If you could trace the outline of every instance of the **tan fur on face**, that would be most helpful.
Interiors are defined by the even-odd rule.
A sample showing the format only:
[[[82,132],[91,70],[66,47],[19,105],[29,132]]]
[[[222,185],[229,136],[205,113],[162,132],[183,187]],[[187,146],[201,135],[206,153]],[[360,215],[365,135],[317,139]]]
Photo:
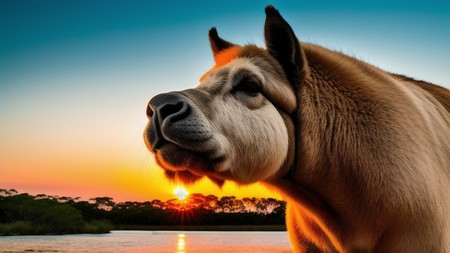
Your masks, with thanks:
[[[233,76],[244,69],[259,79],[263,86],[263,90],[271,91],[276,81],[273,76],[268,76],[249,58],[237,58],[232,62],[210,74],[203,83],[199,85],[199,89],[209,91],[219,90],[215,86],[220,85],[221,92],[213,97],[211,114],[215,116],[209,120],[217,136],[226,137],[221,142],[227,142],[225,153],[227,157],[218,171],[229,171],[235,181],[242,183],[249,183],[268,179],[276,173],[282,165],[286,158],[289,146],[288,133],[283,119],[273,104],[261,94],[256,97],[248,97],[244,94],[231,94]],[[291,95],[285,101],[291,101],[291,107],[295,99],[291,90],[286,86],[284,93]]]

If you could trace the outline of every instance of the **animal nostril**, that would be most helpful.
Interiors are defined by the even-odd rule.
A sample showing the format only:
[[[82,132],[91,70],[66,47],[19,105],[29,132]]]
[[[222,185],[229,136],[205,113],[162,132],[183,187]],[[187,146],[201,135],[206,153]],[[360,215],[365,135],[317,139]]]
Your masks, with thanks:
[[[147,106],[146,111],[146,113],[148,117],[152,117],[154,113],[150,105],[150,102]]]
[[[181,101],[175,104],[167,104],[162,107],[159,111],[159,116],[161,120],[162,121],[163,121],[169,116],[173,115],[171,121],[176,121],[180,119],[184,118],[188,115],[190,110],[189,106],[185,103]]]

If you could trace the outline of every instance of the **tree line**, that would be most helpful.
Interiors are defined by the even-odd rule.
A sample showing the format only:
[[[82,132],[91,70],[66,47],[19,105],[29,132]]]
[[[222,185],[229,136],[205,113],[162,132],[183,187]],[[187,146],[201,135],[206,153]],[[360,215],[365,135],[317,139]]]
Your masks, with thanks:
[[[57,234],[80,233],[105,233],[115,228],[121,228],[129,226],[170,226],[175,230],[180,226],[213,226],[234,225],[238,226],[253,225],[284,225],[286,202],[270,198],[248,198],[238,199],[233,196],[226,196],[219,198],[213,195],[191,194],[184,200],[172,199],[166,201],[156,200],[142,202],[130,201],[116,203],[111,197],[98,197],[85,200],[78,198],[52,196],[40,194],[34,196],[26,193],[19,193],[15,190],[0,189],[0,235],[25,234]]]

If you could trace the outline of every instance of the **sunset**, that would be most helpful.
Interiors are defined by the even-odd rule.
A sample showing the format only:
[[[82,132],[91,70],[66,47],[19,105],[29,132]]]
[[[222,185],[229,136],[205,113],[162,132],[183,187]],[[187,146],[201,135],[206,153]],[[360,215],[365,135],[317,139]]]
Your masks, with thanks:
[[[179,186],[175,188],[173,192],[174,194],[178,199],[179,200],[184,200],[189,194],[184,187],[180,186]]]
[[[59,214],[69,213],[77,225],[70,233],[100,233],[124,229],[168,230],[166,225],[189,231],[188,226],[206,227],[210,225],[221,231],[241,230],[222,226],[248,226],[245,230],[285,231],[287,217],[297,217],[299,226],[317,226],[323,234],[310,241],[316,243],[329,240],[328,249],[345,249],[339,234],[340,223],[326,224],[322,220],[331,220],[338,208],[360,208],[359,213],[338,219],[362,222],[378,213],[399,213],[400,202],[429,191],[433,196],[419,197],[445,206],[424,206],[419,212],[428,213],[432,210],[447,210],[446,202],[427,184],[448,176],[439,167],[446,167],[447,145],[447,103],[441,101],[450,87],[450,6],[449,1],[389,1],[367,2],[352,1],[271,1],[192,2],[180,1],[21,1],[0,1],[0,162],[0,197],[44,207]],[[187,133],[170,138],[169,120],[156,109],[149,114],[150,98],[173,91],[179,92],[181,98],[177,105],[189,106],[189,116],[203,121],[196,133],[207,135],[208,141],[196,143]],[[191,252],[192,234],[181,233],[172,238],[162,233],[173,241],[171,252]],[[424,179],[420,182],[402,182],[381,177],[394,174],[402,168]],[[397,200],[378,188],[392,182],[422,189],[396,189],[389,192],[412,194]],[[298,206],[308,214],[285,214],[286,201],[295,199],[299,193],[307,195]],[[394,209],[388,211],[345,201],[363,202],[368,199],[384,201],[387,197]],[[334,82],[351,87],[316,90],[317,94],[301,90],[317,81],[317,87]],[[192,184],[170,175],[181,169],[203,177]],[[269,242],[261,252],[278,252],[291,248],[285,233],[279,235],[284,248],[272,248]],[[362,118],[360,124],[352,122],[348,128],[337,129],[345,124],[325,117],[333,114],[338,120]],[[216,100],[214,84],[230,91]],[[147,139],[158,134],[164,139],[161,146]],[[195,92],[181,92],[200,86],[203,93],[188,97]],[[371,193],[373,189],[381,196],[359,196],[355,192]],[[260,51],[246,48],[250,43],[265,50],[260,56]],[[365,174],[366,162],[370,171],[383,171],[375,175]],[[315,70],[319,66],[335,66],[332,70]],[[240,77],[239,68],[250,73],[249,77]],[[317,73],[331,73],[321,79],[312,75]],[[354,139],[339,138],[340,133],[346,133]],[[333,133],[329,137],[324,131],[331,126]],[[69,203],[76,211],[59,206]],[[349,170],[358,168],[357,175],[350,175]],[[144,244],[135,249],[143,251],[149,246]],[[268,63],[276,63],[272,69],[265,69]],[[318,119],[303,118],[304,115],[322,117]],[[265,64],[260,63],[264,57],[271,57]],[[174,108],[169,116],[179,116]],[[57,229],[49,234],[65,234]],[[379,219],[398,220],[397,216]],[[216,246],[206,245],[203,252]],[[220,71],[228,76],[222,81]],[[331,96],[339,97],[333,105]],[[426,166],[432,173],[422,172]],[[406,171],[401,178],[408,181]],[[33,201],[44,200],[42,206]],[[445,220],[429,216],[429,220]],[[373,226],[357,224],[357,228]],[[290,185],[303,183],[295,189]]]
[[[242,3],[235,9],[224,6],[222,10],[180,2],[168,13],[169,4],[147,4],[139,2],[140,7],[120,3],[104,6],[99,2],[84,3],[68,2],[57,4],[51,1],[45,1],[52,9],[38,2],[27,3],[25,9],[20,2],[8,1],[1,4],[2,28],[8,39],[0,41],[0,113],[2,120],[0,135],[0,186],[36,194],[41,193],[87,198],[98,196],[109,196],[118,201],[133,200],[170,199],[174,185],[165,180],[162,172],[144,145],[142,135],[146,123],[145,108],[150,98],[158,93],[195,87],[199,78],[215,64],[208,44],[207,32],[214,25],[232,42],[263,45],[262,28],[264,3]],[[443,52],[449,52],[449,31],[442,21],[448,19],[443,8],[414,5],[396,19],[386,11],[380,20],[406,20],[402,16],[410,16],[418,25],[394,22],[395,29],[385,30],[384,23],[371,23],[379,13],[367,9],[366,21],[371,28],[370,37],[362,21],[352,22],[351,18],[358,18],[361,14],[356,10],[367,8],[355,5],[353,14],[343,16],[337,11],[329,10],[330,14],[319,13],[311,3],[291,4],[280,2],[279,6],[299,30],[301,39],[316,42],[351,53],[394,72],[411,73],[414,77],[446,85],[450,84],[446,69],[449,57],[441,57]],[[280,197],[259,185],[238,187],[228,181],[221,190],[206,179],[187,188],[188,192],[205,194],[265,197]],[[433,59],[433,63],[420,64],[420,60]],[[387,5],[391,12],[397,9],[396,5]],[[338,33],[340,26],[348,28]],[[402,45],[402,41],[408,41],[407,46]],[[238,25],[238,20],[246,25]],[[399,29],[403,33],[393,33]]]

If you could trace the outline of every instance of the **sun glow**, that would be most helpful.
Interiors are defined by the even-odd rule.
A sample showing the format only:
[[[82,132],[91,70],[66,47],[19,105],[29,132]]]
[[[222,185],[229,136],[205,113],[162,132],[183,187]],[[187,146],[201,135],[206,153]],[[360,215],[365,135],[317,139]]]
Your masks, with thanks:
[[[174,189],[173,194],[176,195],[179,200],[184,200],[189,194],[185,188],[181,186],[179,186]]]
[[[185,234],[178,234],[177,249],[176,253],[184,253],[186,252],[185,247],[186,249]]]

